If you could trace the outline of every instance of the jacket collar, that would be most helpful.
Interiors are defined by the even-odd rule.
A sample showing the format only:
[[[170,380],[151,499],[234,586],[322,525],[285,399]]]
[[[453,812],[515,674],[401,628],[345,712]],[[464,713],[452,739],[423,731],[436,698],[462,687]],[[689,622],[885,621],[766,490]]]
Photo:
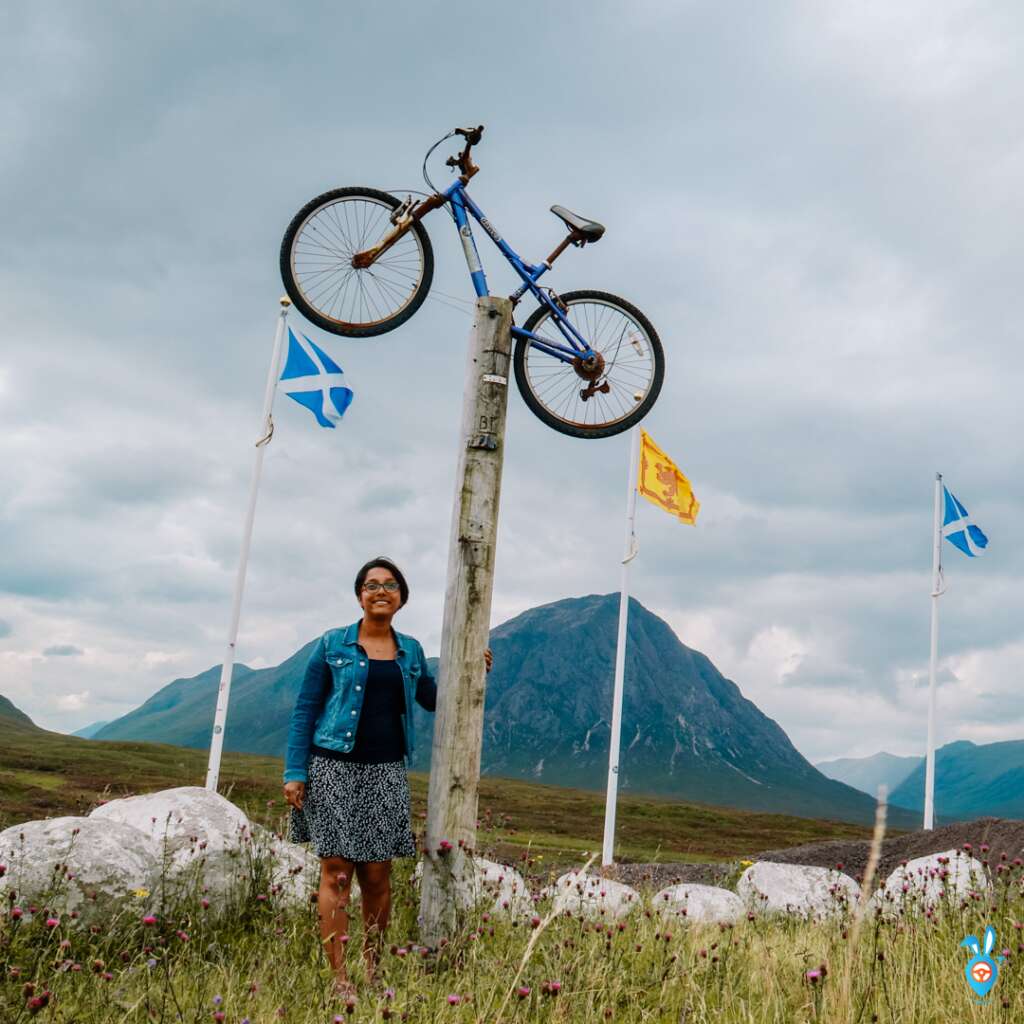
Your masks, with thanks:
[[[343,634],[343,643],[350,646],[358,646],[358,632],[362,619],[360,619],[345,628]],[[397,651],[403,655],[408,653],[407,637],[396,630],[392,626],[391,631],[396,643]]]

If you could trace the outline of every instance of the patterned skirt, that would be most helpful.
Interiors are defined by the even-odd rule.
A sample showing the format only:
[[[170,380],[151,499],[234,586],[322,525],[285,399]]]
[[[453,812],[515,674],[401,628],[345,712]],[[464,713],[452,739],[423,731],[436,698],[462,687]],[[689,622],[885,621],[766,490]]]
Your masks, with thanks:
[[[365,764],[334,760],[313,754],[310,758],[303,811],[291,810],[290,839],[298,843],[312,842],[318,858],[340,857],[353,862],[378,862],[415,854],[416,850],[411,828],[408,779],[403,761]]]

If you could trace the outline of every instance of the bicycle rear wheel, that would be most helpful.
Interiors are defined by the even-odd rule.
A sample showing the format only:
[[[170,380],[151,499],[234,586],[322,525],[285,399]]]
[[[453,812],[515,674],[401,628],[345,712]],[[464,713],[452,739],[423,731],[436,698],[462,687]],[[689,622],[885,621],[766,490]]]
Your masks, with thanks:
[[[429,238],[420,221],[368,268],[353,268],[351,261],[354,254],[372,247],[393,228],[388,218],[401,201],[391,194],[371,188],[351,187],[332,190],[310,201],[293,218],[284,235],[280,255],[280,269],[287,294],[307,319],[328,332],[349,337],[370,337],[390,331],[411,318],[427,296],[433,275],[433,256]]]
[[[519,390],[528,407],[545,423],[561,433],[580,438],[604,438],[623,432],[644,418],[656,402],[664,379],[664,356],[660,339],[647,317],[628,301],[604,291],[580,290],[559,295],[567,318],[599,357],[594,366],[563,362],[534,345],[529,339],[518,338],[514,352],[514,371]],[[565,340],[548,306],[542,306],[524,323],[524,329],[564,347]]]

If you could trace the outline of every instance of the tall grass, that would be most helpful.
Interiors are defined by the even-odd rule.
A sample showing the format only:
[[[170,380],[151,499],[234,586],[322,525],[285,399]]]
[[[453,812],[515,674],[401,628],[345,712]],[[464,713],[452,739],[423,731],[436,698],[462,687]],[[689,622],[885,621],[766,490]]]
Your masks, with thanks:
[[[15,894],[0,910],[0,1021],[13,1024],[35,1017],[72,1024],[123,1022],[316,1022],[389,1020],[415,1022],[668,1022],[857,1024],[874,1020],[903,1024],[1024,1020],[1024,985],[1017,969],[1018,956],[1024,955],[1022,870],[1016,861],[992,865],[993,889],[961,899],[946,895],[934,909],[914,907],[902,916],[865,915],[858,940],[849,910],[825,922],[753,917],[732,926],[696,926],[684,916],[645,908],[618,922],[551,914],[546,900],[536,900],[536,917],[511,920],[499,912],[480,907],[434,952],[417,943],[418,898],[411,859],[395,864],[393,912],[378,985],[369,985],[361,975],[358,913],[353,915],[349,965],[360,992],[355,1002],[333,1000],[312,903],[287,904],[271,883],[270,850],[253,843],[240,858],[241,883],[215,902],[196,884],[138,896],[109,915],[93,920],[58,915],[60,876],[48,898],[28,906]],[[978,1006],[965,981],[962,937],[995,925],[1006,957],[998,983],[984,1006]],[[537,891],[548,879],[534,876],[530,887]]]

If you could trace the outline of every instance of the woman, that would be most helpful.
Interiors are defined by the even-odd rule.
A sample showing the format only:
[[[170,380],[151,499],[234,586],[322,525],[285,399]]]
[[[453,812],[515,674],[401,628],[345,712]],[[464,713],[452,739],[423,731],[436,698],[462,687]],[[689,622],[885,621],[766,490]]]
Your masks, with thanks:
[[[364,930],[363,954],[369,978],[374,977],[391,904],[390,875],[392,858],[415,855],[409,808],[409,791],[405,764],[413,752],[412,700],[433,713],[437,690],[419,642],[392,629],[393,615],[408,602],[409,590],[404,575],[390,559],[380,556],[366,563],[355,576],[355,592],[363,617],[347,627],[327,631],[313,649],[291,717],[284,780],[284,797],[291,806],[292,841],[313,843],[322,864],[318,900],[321,933],[335,977],[335,990],[343,996],[354,992],[347,976],[343,936],[347,936],[350,889],[353,872],[361,889]],[[484,656],[489,671],[491,651]]]

